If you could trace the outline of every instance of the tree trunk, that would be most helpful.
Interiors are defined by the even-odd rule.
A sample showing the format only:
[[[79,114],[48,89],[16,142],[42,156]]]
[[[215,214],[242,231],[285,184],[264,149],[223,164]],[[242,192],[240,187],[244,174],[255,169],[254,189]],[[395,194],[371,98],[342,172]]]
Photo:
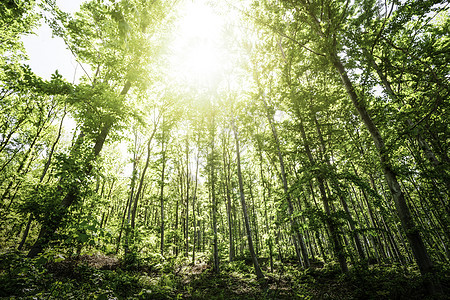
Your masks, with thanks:
[[[186,139],[186,191],[185,212],[185,230],[184,228],[185,236],[185,257],[188,257],[189,247],[189,198],[190,180],[189,159],[189,137],[187,134]]]
[[[195,211],[196,205],[196,200],[197,194],[198,180],[199,160],[199,154],[200,148],[199,141],[199,137],[198,135],[197,144],[197,152],[196,163],[195,182],[194,191],[192,197],[192,209],[193,229],[193,238],[192,259],[192,264],[195,264],[196,240],[197,236],[196,209]]]
[[[164,198],[164,181],[165,173],[166,157],[165,159],[166,152],[164,146],[164,126],[162,130],[163,130],[161,142],[162,162],[161,180],[160,185],[160,218],[161,216],[160,222],[161,226],[160,241],[160,253],[163,257],[164,255],[164,235],[165,225]]]
[[[237,172],[239,185],[241,205],[242,207],[247,237],[250,254],[252,259],[255,270],[258,280],[264,279],[264,276],[260,268],[257,257],[254,250],[252,237],[250,225],[245,198],[243,182],[241,168],[240,156],[239,143],[238,133],[233,119],[232,121],[232,125],[235,137],[236,145],[237,167]]]
[[[406,203],[404,195],[397,180],[397,175],[391,167],[390,159],[382,137],[377,127],[368,113],[364,103],[357,95],[344,67],[336,54],[334,52],[331,56],[331,61],[340,75],[345,88],[352,102],[364,124],[371,135],[374,142],[375,146],[378,151],[382,169],[394,201],[402,226],[412,250],[416,262],[422,275],[433,272],[433,265],[423,241],[412,217],[409,209]]]
[[[299,261],[300,265],[302,265],[306,268],[310,268],[310,264],[306,247],[303,236],[300,231],[300,226],[299,226],[297,218],[294,217],[294,210],[290,194],[289,193],[286,174],[285,169],[284,159],[281,151],[280,144],[277,131],[273,123],[273,114],[270,113],[268,106],[265,99],[265,95],[261,94],[264,106],[266,110],[266,115],[270,125],[274,139],[276,144],[278,157],[280,165],[281,177],[286,200],[288,205],[288,211],[292,229],[295,234],[294,239],[294,244],[295,248]],[[298,248],[298,242],[300,245],[300,251]]]
[[[445,186],[447,195],[450,195],[450,179],[444,169],[444,164],[438,160],[436,156],[432,150],[429,145],[423,137],[421,130],[415,130],[417,131],[412,131],[417,141],[420,148],[423,152],[426,159],[428,160],[435,172],[432,176],[438,180],[442,180]],[[383,73],[382,71],[371,55],[367,53],[365,53],[369,60],[370,65],[373,67],[381,81],[382,85],[383,85],[386,92],[393,101],[399,102],[397,96],[393,90],[391,84]],[[406,120],[406,125],[413,129],[415,125],[410,118]]]
[[[208,158],[208,164],[210,168],[209,173],[210,185],[210,189],[211,187],[210,193],[212,204],[211,210],[212,218],[213,240],[213,258],[214,266],[213,268],[215,273],[219,273],[219,265],[218,244],[217,221],[217,208],[215,186],[216,177],[215,174],[215,167],[214,158],[215,154],[214,150],[215,144],[215,125],[214,112],[212,112],[211,121],[210,135],[211,139],[210,144],[211,142],[211,151]]]
[[[61,118],[60,122],[57,136],[51,147],[50,152],[39,180],[39,183],[42,183],[48,170],[52,160],[53,154],[58,143],[60,139],[62,132],[63,122],[66,115],[66,111],[64,110],[63,116]],[[19,251],[22,250],[28,236],[32,221],[33,217],[32,213],[30,213],[27,223],[26,228],[22,236],[22,238],[18,248]]]
[[[270,263],[270,270],[272,273],[274,268],[273,259],[273,241],[272,232],[270,228],[269,223],[267,203],[267,199],[270,198],[270,192],[269,187],[265,179],[264,173],[263,170],[263,161],[261,145],[260,140],[256,137],[258,155],[259,159],[259,168],[262,185],[263,190],[262,192],[263,196],[264,212],[264,217],[266,233],[268,236],[269,257]],[[266,197],[266,189],[268,192],[268,197]]]
[[[124,247],[125,255],[127,255],[129,251],[130,224],[131,214],[131,210],[135,193],[134,193],[136,182],[137,172],[137,165],[139,158],[138,160],[137,153],[138,149],[137,148],[137,132],[135,132],[135,138],[133,154],[133,165],[131,177],[130,190],[129,198],[127,202],[128,204],[126,210],[127,210],[127,214],[125,230],[125,240]]]
[[[68,208],[78,199],[78,186],[71,186],[68,192],[59,204],[52,213],[52,218],[48,217],[41,228],[37,239],[31,248],[28,254],[28,257],[34,257],[41,253],[46,245],[53,239],[53,236],[68,212]],[[114,122],[113,120],[107,120],[102,126],[99,134],[97,135],[93,149],[93,159],[98,157],[103,147],[105,141]],[[124,86],[120,94],[122,96],[126,95],[131,86],[131,82],[127,82]],[[86,161],[87,166],[86,176],[90,174],[92,169],[92,161]],[[80,133],[81,137],[84,134]]]
[[[150,159],[151,150],[150,146],[157,128],[157,125],[158,121],[154,124],[154,128],[149,139],[147,143],[147,156],[146,160],[145,165],[142,171],[138,187],[134,200],[133,206],[131,210],[131,226],[132,234],[134,235],[135,224],[136,208],[137,210],[138,201],[140,197],[142,190],[145,176],[149,165]],[[159,121],[159,116],[158,119]]]
[[[348,272],[348,268],[345,255],[335,222],[331,217],[331,211],[327,194],[325,188],[325,182],[323,176],[320,174],[316,174],[316,178],[319,186],[319,190],[324,208],[325,214],[325,222],[330,234],[333,250],[334,253],[340,265],[341,269],[344,273]],[[311,166],[315,166],[315,161],[312,155],[311,149],[309,148],[309,144],[299,112],[298,113],[299,121],[299,125],[302,138],[306,153],[310,162]]]
[[[233,261],[235,256],[234,249],[233,225],[232,222],[232,209],[230,189],[231,175],[231,163],[228,150],[226,146],[225,140],[224,138],[223,145],[223,158],[225,189],[227,204],[226,209],[227,207],[227,212],[229,243],[229,262]]]

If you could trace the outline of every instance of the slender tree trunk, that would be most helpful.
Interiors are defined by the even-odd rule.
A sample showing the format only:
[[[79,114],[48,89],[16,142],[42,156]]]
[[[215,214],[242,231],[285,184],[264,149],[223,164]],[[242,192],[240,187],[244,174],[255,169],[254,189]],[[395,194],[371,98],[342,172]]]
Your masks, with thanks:
[[[121,220],[121,225],[119,231],[119,235],[117,239],[116,251],[114,252],[117,254],[119,250],[121,241],[122,234],[126,218],[127,213],[128,211],[129,205],[131,198],[129,197],[127,197],[127,201],[125,206],[124,209]]]
[[[217,208],[215,186],[216,177],[215,170],[215,126],[214,112],[212,112],[212,116],[210,132],[211,139],[210,144],[211,142],[211,151],[208,159],[208,163],[210,168],[209,180],[210,178],[210,193],[212,204],[212,218],[213,240],[213,249],[214,271],[215,273],[219,273],[219,266],[218,243],[217,220]]]
[[[266,115],[270,125],[274,139],[276,144],[278,157],[280,165],[281,177],[286,200],[288,205],[288,211],[292,229],[295,234],[294,239],[294,244],[295,248],[299,261],[300,265],[304,265],[305,268],[309,268],[310,264],[306,247],[303,236],[300,231],[300,227],[297,219],[294,215],[294,211],[292,202],[291,197],[289,193],[286,174],[285,169],[284,159],[281,151],[280,144],[277,131],[273,123],[273,114],[269,110],[264,94],[261,94],[264,106],[266,110]],[[298,242],[300,245],[300,251],[298,248]]]
[[[257,257],[254,250],[250,224],[248,217],[247,206],[246,206],[243,182],[241,168],[240,156],[239,143],[238,133],[233,119],[232,121],[232,125],[235,137],[236,145],[237,167],[237,172],[239,184],[240,196],[241,203],[245,224],[247,235],[248,244],[250,253],[253,263],[258,280],[264,279],[264,276],[260,268]]]
[[[443,163],[438,160],[436,156],[431,149],[429,145],[423,137],[421,130],[415,130],[417,131],[412,131],[412,133],[416,132],[415,137],[417,141],[419,146],[423,152],[425,157],[429,161],[435,172],[434,176],[435,178],[437,174],[441,178],[437,178],[443,181],[447,191],[446,191],[448,196],[450,193],[450,178],[443,169]],[[380,68],[374,60],[372,55],[365,53],[368,58],[371,65],[375,70],[379,77],[383,85],[385,90],[392,100],[398,102],[397,96],[393,90],[390,83]],[[408,119],[406,123],[411,129],[414,128],[414,124],[411,119]]]
[[[7,205],[6,212],[8,211],[14,199],[14,196],[10,196],[11,192],[11,189],[19,176],[26,174],[27,170],[26,166],[25,168],[27,162],[32,155],[34,148],[43,129],[43,125],[41,125],[37,130],[37,131],[29,147],[21,161],[16,171],[10,180],[9,184],[8,185],[5,189],[1,197],[0,198],[0,203],[3,203],[5,199],[9,199],[9,204]],[[19,183],[20,185],[20,180]]]
[[[258,221],[255,206],[255,200],[253,194],[252,186],[251,184],[247,186],[249,191],[251,202],[251,221],[254,232],[255,240],[255,251],[257,255],[258,257],[259,255],[259,246],[260,248],[259,242],[260,242],[259,238]]]
[[[199,160],[199,154],[200,148],[199,141],[199,137],[198,135],[197,142],[197,152],[196,163],[195,182],[194,191],[192,197],[192,205],[193,233],[193,237],[192,258],[192,264],[195,264],[196,242],[197,232],[196,213],[196,209],[195,211],[196,205],[197,190],[198,184],[198,180]]]
[[[135,189],[137,173],[137,165],[138,161],[137,152],[138,152],[137,145],[137,132],[135,132],[134,152],[133,155],[133,165],[131,177],[130,189],[129,200],[128,198],[127,214],[125,230],[125,241],[124,245],[125,255],[127,255],[129,251],[129,242],[130,228],[131,210],[135,197]]]
[[[259,163],[260,176],[263,190],[262,192],[263,196],[264,212],[264,217],[266,233],[268,236],[269,257],[270,263],[270,272],[273,272],[274,267],[273,260],[273,241],[272,232],[270,228],[269,223],[267,203],[267,199],[270,198],[270,191],[264,175],[263,168],[263,161],[261,145],[260,140],[256,137],[257,149],[258,153]],[[266,189],[268,192],[268,197],[266,197]]]
[[[155,123],[154,128],[149,139],[147,143],[147,155],[145,165],[142,171],[141,175],[136,194],[134,197],[134,200],[133,205],[131,211],[131,227],[132,235],[134,235],[135,223],[136,212],[139,198],[140,198],[144,183],[145,176],[149,165],[151,153],[151,143],[152,141],[157,128],[157,123]]]
[[[346,213],[348,219],[348,223],[355,243],[358,254],[361,260],[366,260],[365,254],[363,250],[362,245],[355,227],[353,218],[352,217],[347,204],[344,198],[340,196],[341,203]]]
[[[42,183],[46,175],[52,160],[53,155],[62,133],[63,122],[66,115],[66,110],[64,110],[64,112],[61,118],[60,122],[57,136],[51,147],[48,157],[41,175],[38,183]],[[32,221],[33,217],[32,213],[30,213],[24,233],[23,233],[21,241],[18,247],[18,251],[22,250],[28,236]]]
[[[331,219],[331,211],[328,197],[325,188],[325,183],[324,179],[321,174],[317,174],[316,177],[319,186],[319,190],[324,208],[326,216],[325,221],[330,234],[332,244],[334,253],[340,265],[342,272],[346,273],[348,271],[348,267],[346,261],[344,250],[342,246],[341,242],[335,222]],[[311,149],[309,147],[309,142],[306,136],[304,128],[303,123],[300,117],[300,113],[298,113],[299,119],[299,125],[302,138],[306,153],[311,164],[313,166],[315,165],[315,161],[312,155]]]
[[[21,123],[26,124],[27,119],[29,114],[25,113],[17,121],[16,119],[15,126],[7,133],[5,133],[6,137],[3,138],[1,143],[0,144],[0,154],[8,145],[10,140],[20,127],[23,124]],[[0,170],[4,170],[2,169],[7,165],[3,165],[1,169]]]
[[[178,233],[179,213],[179,209],[180,199],[176,197],[175,210],[175,217],[174,230],[175,234],[173,236],[173,241],[174,249],[173,251],[175,256],[178,256]],[[181,203],[183,200],[183,185],[182,187],[183,182],[182,175],[180,174],[180,170],[178,170],[180,175],[178,186],[179,186],[180,190]]]
[[[161,218],[160,221],[161,226],[160,241],[160,252],[163,257],[164,255],[164,239],[165,221],[164,200],[164,183],[165,175],[166,157],[165,159],[166,152],[164,146],[164,125],[163,123],[162,136],[161,142],[162,164],[161,178],[160,187],[160,214]]]
[[[190,194],[189,196],[190,184],[190,180],[189,159],[189,138],[187,134],[186,139],[186,191],[185,212],[185,257],[188,257],[189,247],[189,200]]]
[[[342,206],[348,218],[348,223],[355,243],[358,254],[361,260],[365,260],[365,256],[358,234],[354,225],[354,222],[345,199],[344,200],[343,194],[340,190],[338,181],[335,185],[335,187],[339,192],[339,197],[341,201]],[[316,127],[316,129],[322,149],[322,151],[324,154],[324,159],[327,165],[332,168],[329,157],[326,153],[326,148],[325,144],[316,115],[313,115],[313,119]],[[304,131],[303,124],[301,124],[302,136],[306,138]],[[312,159],[312,154],[311,157],[308,153],[310,160]],[[306,139],[304,143],[307,143]],[[339,259],[343,259],[342,257]],[[309,150],[309,146],[308,147]]]
[[[22,250],[29,232],[33,218],[32,214],[30,212],[28,219],[26,227],[24,233],[23,233],[21,241],[17,249],[20,251]]]
[[[233,225],[232,222],[232,208],[230,191],[231,173],[231,163],[227,149],[227,145],[224,138],[223,145],[223,158],[224,172],[225,190],[227,202],[227,207],[226,205],[227,211],[228,228],[229,238],[229,262],[233,261],[235,256],[234,249]]]

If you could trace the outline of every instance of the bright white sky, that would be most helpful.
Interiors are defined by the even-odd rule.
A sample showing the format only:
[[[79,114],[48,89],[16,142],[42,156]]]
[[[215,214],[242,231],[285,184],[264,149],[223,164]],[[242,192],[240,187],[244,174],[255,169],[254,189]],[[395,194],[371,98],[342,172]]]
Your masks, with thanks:
[[[183,3],[183,11],[177,24],[179,29],[174,44],[170,47],[172,58],[169,75],[177,77],[177,81],[183,81],[189,84],[201,81],[208,81],[220,73],[220,59],[222,50],[219,45],[223,22],[223,18],[214,13],[212,9],[201,1],[194,1],[190,0]],[[41,25],[36,31],[36,35],[24,36],[23,40],[29,59],[26,63],[30,65],[34,72],[45,79],[49,79],[56,69],[69,82],[77,82],[83,71],[65,45],[60,37],[52,38],[52,31],[44,21]],[[64,11],[71,13],[78,11],[81,4],[85,0],[56,0],[57,5]]]
[[[169,70],[169,76],[174,76],[176,81],[186,83],[190,85],[195,84],[204,84],[214,80],[221,72],[222,60],[225,49],[221,45],[224,20],[223,16],[216,14],[213,9],[200,1],[186,1],[183,6],[181,15],[175,26],[179,28],[175,35],[175,39],[169,50],[171,55]]]
[[[36,31],[36,35],[30,35],[23,38],[24,45],[29,59],[26,64],[30,65],[34,72],[45,79],[50,79],[50,77],[56,70],[66,78],[69,82],[73,81],[77,64],[75,60],[61,38],[52,38],[52,33],[50,28],[43,21],[41,27]],[[72,13],[78,10],[83,0],[57,0],[56,3],[63,11]],[[76,78],[78,78],[82,75],[81,68],[77,67]]]

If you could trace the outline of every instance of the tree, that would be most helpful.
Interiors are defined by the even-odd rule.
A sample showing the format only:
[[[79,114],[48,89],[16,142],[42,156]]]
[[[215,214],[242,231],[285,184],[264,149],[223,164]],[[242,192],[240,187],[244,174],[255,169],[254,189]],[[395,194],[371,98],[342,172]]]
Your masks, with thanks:
[[[136,76],[141,71],[138,63],[143,57],[142,47],[148,46],[146,31],[148,27],[150,15],[141,15],[136,18],[136,11],[125,3],[111,5],[101,4],[94,2],[87,2],[82,7],[82,13],[78,13],[75,19],[70,19],[53,6],[51,8],[56,14],[64,27],[55,22],[53,23],[56,33],[63,36],[74,54],[78,55],[79,59],[91,64],[96,70],[94,79],[87,76],[91,84],[80,84],[75,90],[70,100],[78,109],[77,116],[80,121],[82,128],[66,162],[81,160],[79,164],[65,167],[74,168],[80,177],[73,182],[62,180],[56,188],[65,195],[56,207],[54,216],[48,215],[41,228],[38,238],[28,254],[31,258],[41,252],[68,213],[68,208],[78,200],[81,192],[77,181],[85,182],[86,177],[90,175],[95,160],[99,155],[110,132],[127,114],[124,99],[133,84],[139,84]],[[143,1],[141,9],[147,8],[149,3]],[[87,147],[87,151],[83,154],[82,147]],[[155,14],[161,14],[157,9]],[[116,51],[116,56],[110,56]],[[121,37],[118,42],[116,36]],[[98,45],[100,50],[93,46]],[[129,47],[123,47],[126,43]],[[69,175],[65,173],[63,177]]]
[[[243,212],[245,224],[245,227],[247,235],[248,245],[251,257],[255,270],[257,277],[260,280],[265,278],[260,268],[258,260],[254,249],[252,236],[252,232],[250,226],[245,198],[243,181],[241,168],[240,153],[239,142],[239,138],[237,130],[234,119],[232,119],[232,126],[235,138],[236,146],[237,170],[238,179],[239,185],[240,197],[241,205]]]

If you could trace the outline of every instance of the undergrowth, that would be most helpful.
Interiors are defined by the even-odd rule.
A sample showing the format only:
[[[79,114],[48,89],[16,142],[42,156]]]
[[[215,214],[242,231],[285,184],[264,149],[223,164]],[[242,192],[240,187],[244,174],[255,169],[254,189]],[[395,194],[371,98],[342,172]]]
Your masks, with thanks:
[[[145,258],[127,257],[121,260],[100,255],[87,255],[69,258],[53,253],[47,253],[35,259],[30,259],[19,253],[12,252],[0,254],[0,298],[6,299],[228,299],[425,299],[426,295],[421,278],[416,271],[390,265],[363,267],[359,266],[352,267],[347,275],[341,274],[336,265],[327,265],[322,268],[302,270],[291,264],[275,263],[273,274],[268,271],[268,266],[262,265],[265,272],[265,281],[258,281],[247,261],[241,260],[228,263],[222,262],[220,274],[213,273],[209,263],[204,261],[193,264],[183,257],[167,259],[157,256]],[[440,268],[439,276],[445,292],[449,292],[449,271]]]

